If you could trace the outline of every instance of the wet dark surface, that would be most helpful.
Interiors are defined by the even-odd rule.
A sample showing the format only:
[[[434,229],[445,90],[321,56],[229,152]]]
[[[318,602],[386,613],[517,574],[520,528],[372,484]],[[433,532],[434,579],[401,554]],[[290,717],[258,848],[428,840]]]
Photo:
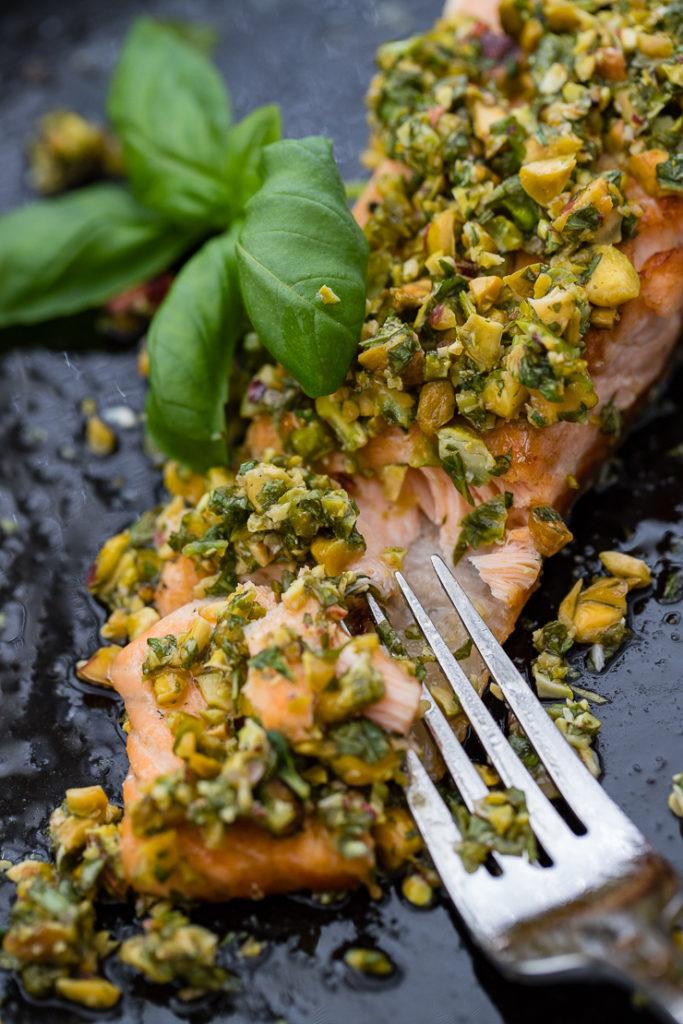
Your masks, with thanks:
[[[142,451],[139,427],[119,431],[117,452],[99,459],[85,449],[80,403],[93,397],[101,410],[121,405],[140,411],[145,390],[135,371],[135,352],[116,346],[85,349],[73,339],[94,340],[87,320],[75,335],[49,329],[38,346],[23,331],[0,338],[0,638],[0,857],[12,860],[47,852],[43,830],[47,815],[68,786],[101,782],[116,797],[127,768],[115,701],[74,679],[73,664],[97,646],[102,613],[84,592],[83,578],[101,542],[159,499],[159,477]],[[471,948],[447,906],[419,912],[391,890],[378,902],[358,894],[334,909],[293,897],[203,910],[195,916],[224,934],[235,930],[265,940],[264,952],[253,961],[237,957],[238,940],[221,948],[221,957],[241,980],[238,995],[183,1006],[169,989],[147,986],[113,961],[106,971],[127,990],[122,1005],[104,1016],[107,1020],[157,1024],[176,1020],[248,1022],[286,1020],[292,1024],[455,1022],[459,1024],[567,1024],[609,1021],[646,1024],[652,1017],[629,1008],[628,997],[608,987],[525,987],[505,982]],[[279,99],[290,135],[324,132],[332,136],[344,175],[357,176],[355,156],[365,141],[362,100],[377,42],[428,25],[439,3],[288,2],[216,3],[206,0],[145,4],[124,0],[111,7],[74,0],[69,4],[3,5],[0,15],[0,209],[24,199],[22,146],[35,116],[60,103],[97,115],[118,43],[134,9],[207,20],[221,29],[218,57],[239,114],[262,102]],[[680,397],[683,375],[680,371],[608,470],[601,486],[578,503],[572,523],[577,540],[555,561],[528,609],[529,619],[546,621],[578,569],[594,570],[597,550],[613,547],[643,555],[656,572],[656,585],[631,599],[633,638],[600,675],[584,667],[579,682],[610,699],[598,712],[604,723],[600,743],[605,786],[678,870],[683,868],[682,828],[665,806],[672,773],[683,768],[682,602],[663,603],[664,580],[683,560],[683,455],[668,454],[683,442]],[[0,973],[3,1024],[80,1020],[75,1010],[24,1002],[14,979]],[[370,982],[351,977],[341,959],[348,944],[380,945],[398,967],[388,981]],[[121,938],[132,929],[127,908],[111,907],[104,916]],[[2,881],[0,912],[4,921],[14,887]],[[522,630],[511,646],[521,658],[529,652]]]

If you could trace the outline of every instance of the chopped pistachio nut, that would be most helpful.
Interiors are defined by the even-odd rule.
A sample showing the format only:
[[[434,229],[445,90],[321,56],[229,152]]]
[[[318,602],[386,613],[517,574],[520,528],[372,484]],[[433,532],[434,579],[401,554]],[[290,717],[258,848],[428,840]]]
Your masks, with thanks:
[[[152,907],[149,918],[145,922],[144,934],[132,937],[124,941],[119,950],[119,958],[158,984],[178,983],[191,989],[193,996],[209,991],[229,988],[231,980],[227,971],[216,965],[215,961],[218,938],[204,927],[192,924],[186,916],[165,901]]]
[[[375,840],[379,862],[389,871],[396,871],[408,861],[412,860],[422,849],[422,839],[412,818],[408,811],[401,807],[390,807],[385,809],[383,817],[373,828],[373,836]]]
[[[58,996],[85,1006],[90,1009],[107,1009],[113,1007],[120,1000],[121,992],[119,988],[103,978],[99,977],[84,978],[58,977],[55,982],[55,991]]]
[[[344,959],[345,963],[350,967],[360,972],[378,977],[385,977],[394,973],[395,969],[393,964],[389,957],[380,950],[357,947],[352,947],[345,952]]]
[[[529,818],[523,793],[516,789],[510,788],[503,791],[493,790],[476,802],[476,811],[472,815],[458,799],[447,793],[446,797],[463,839],[455,846],[467,870],[473,873],[493,851],[520,856],[525,854],[533,861],[537,856],[536,840],[529,824]]]
[[[241,945],[239,949],[238,955],[240,958],[251,959],[261,956],[266,948],[265,944],[259,941],[252,936],[248,936]]]
[[[575,638],[578,643],[599,643],[607,631],[612,627],[623,625],[626,608],[626,595],[628,591],[627,581],[610,577],[599,579],[579,592],[572,616],[572,622],[576,631]]]
[[[561,656],[544,651],[532,662],[532,672],[538,696],[542,699],[573,698],[574,694],[571,688],[565,681],[571,669]]]
[[[535,506],[529,514],[528,526],[535,545],[540,554],[546,557],[552,556],[572,540],[572,535],[558,512],[549,505]]]
[[[115,1005],[120,994],[118,989],[96,974],[100,959],[106,956],[115,945],[106,931],[95,931],[95,911],[91,901],[76,884],[59,874],[52,865],[36,861],[25,861],[9,869],[8,876],[17,886],[16,900],[10,911],[9,926],[1,943],[6,965],[18,970],[28,993],[37,999],[56,993],[89,1007],[102,1009]]]
[[[592,748],[593,741],[601,725],[600,721],[590,712],[588,700],[574,701],[568,698],[564,703],[550,705],[546,707],[548,713],[564,736],[575,750],[590,772],[597,778],[600,773],[600,764],[597,754]]]
[[[318,292],[318,295],[324,304],[336,304],[341,302],[341,300],[337,294],[327,285],[322,285]]]
[[[604,551],[599,554],[599,558],[605,568],[612,576],[626,580],[629,590],[643,588],[649,586],[652,581],[651,571],[643,560],[621,552],[611,551]]]
[[[275,456],[270,462],[247,461],[241,466],[233,484],[220,486],[204,493],[195,508],[185,513],[176,532],[169,537],[171,547],[193,561],[204,575],[215,574],[216,580],[206,593],[229,594],[236,585],[238,576],[275,563],[297,564],[314,559],[323,562],[332,574],[339,573],[350,558],[363,552],[365,543],[355,527],[357,508],[346,492],[337,486],[326,476],[313,473],[298,456]]]
[[[672,790],[668,799],[668,805],[671,811],[680,818],[683,818],[683,773],[679,773],[673,776],[672,783]]]
[[[96,415],[88,416],[86,423],[86,443],[91,452],[95,455],[100,456],[105,456],[111,453],[115,449],[117,442],[116,434],[105,422]]]
[[[419,907],[427,907],[431,905],[434,897],[434,892],[433,888],[425,878],[420,874],[410,874],[404,878],[401,888],[404,896],[412,905]]]
[[[598,258],[585,286],[588,299],[597,306],[615,307],[637,297],[640,290],[640,284],[638,274],[628,257],[612,245],[595,245],[592,250],[592,256]]]
[[[122,648],[118,645],[112,644],[98,649],[90,658],[78,662],[76,668],[78,678],[91,683],[105,687],[111,687],[108,675],[109,669],[114,658]]]
[[[531,668],[539,698],[573,697],[573,692],[567,681],[575,674],[564,657],[575,643],[590,644],[593,667],[598,671],[602,670],[607,659],[613,655],[630,634],[625,624],[626,600],[628,591],[649,585],[652,578],[648,566],[640,559],[614,551],[600,552],[600,560],[609,575],[595,578],[587,588],[579,578],[562,601],[558,610],[558,619],[550,622],[533,633],[534,645],[539,653],[532,663]]]
[[[39,124],[37,132],[29,145],[30,177],[36,190],[45,194],[54,194],[104,175],[117,176],[124,172],[120,144],[103,128],[86,120],[76,112],[68,110],[54,110],[44,115]]]

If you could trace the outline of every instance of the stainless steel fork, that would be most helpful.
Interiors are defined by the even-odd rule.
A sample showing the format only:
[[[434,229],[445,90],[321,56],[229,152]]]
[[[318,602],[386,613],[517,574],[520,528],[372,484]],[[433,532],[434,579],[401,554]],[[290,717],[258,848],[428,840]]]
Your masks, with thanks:
[[[533,830],[553,864],[545,867],[514,856],[495,854],[497,873],[483,867],[469,874],[455,848],[462,836],[416,753],[407,753],[407,801],[445,887],[474,939],[505,974],[519,979],[566,980],[566,976],[612,978],[648,997],[665,1018],[683,1024],[683,951],[672,935],[681,907],[680,884],[671,866],[651,848],[646,839],[585,768],[487,627],[441,558],[432,556],[433,566],[440,582],[493,677],[563,797],[586,830],[579,835],[571,829],[526,770],[401,573],[396,573],[397,582],[424,636],[503,783],[524,791]],[[476,802],[489,791],[430,694],[424,686],[425,720],[467,808],[476,813]],[[388,621],[376,601],[369,597],[370,610],[377,624]]]

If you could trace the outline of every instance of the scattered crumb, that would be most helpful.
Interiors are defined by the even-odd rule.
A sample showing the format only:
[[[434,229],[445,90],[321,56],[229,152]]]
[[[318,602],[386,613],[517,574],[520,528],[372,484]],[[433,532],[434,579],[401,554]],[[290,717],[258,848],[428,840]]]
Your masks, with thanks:
[[[341,299],[336,294],[328,285],[322,285],[317,294],[321,299],[324,304],[333,304],[340,303]]]
[[[115,449],[117,442],[116,433],[96,415],[90,415],[87,420],[86,425],[86,443],[91,452],[97,456],[105,456],[111,453]]]

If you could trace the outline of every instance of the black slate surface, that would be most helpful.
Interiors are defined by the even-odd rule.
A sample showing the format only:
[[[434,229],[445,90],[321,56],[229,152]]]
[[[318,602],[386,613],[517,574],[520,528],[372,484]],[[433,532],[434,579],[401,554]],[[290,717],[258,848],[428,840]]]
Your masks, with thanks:
[[[101,542],[159,499],[159,476],[142,452],[140,429],[119,430],[119,449],[101,460],[84,447],[81,401],[93,397],[101,409],[123,404],[139,412],[144,394],[132,350],[96,341],[88,317],[76,327],[0,335],[0,651],[0,859],[47,853],[43,826],[66,786],[99,782],[116,795],[127,769],[116,702],[74,679],[73,664],[95,647],[102,613],[86,594],[82,580]],[[127,988],[122,1005],[103,1016],[110,1021],[158,1024],[179,1020],[227,1022],[286,1021],[297,1024],[452,1022],[456,1024],[568,1024],[610,1021],[645,1024],[653,1018],[611,986],[525,987],[503,981],[471,947],[448,906],[416,911],[391,889],[379,902],[358,894],[331,910],[300,897],[198,910],[196,918],[224,932],[243,931],[265,940],[264,954],[255,960],[238,960],[234,943],[220,953],[241,980],[239,994],[183,1006],[168,989],[146,985],[113,962],[107,970]],[[36,117],[56,105],[74,106],[89,116],[101,116],[106,82],[122,36],[135,12],[190,18],[214,24],[221,33],[217,59],[231,89],[238,116],[262,102],[280,101],[288,135],[330,134],[343,175],[357,177],[356,155],[365,143],[363,100],[377,43],[427,26],[440,10],[438,0],[252,0],[248,3],[212,0],[120,1],[115,5],[44,1],[6,3],[0,9],[0,211],[29,197],[24,180],[23,145]],[[577,540],[553,564],[527,611],[530,621],[545,621],[578,569],[594,570],[597,551],[614,546],[644,555],[655,569],[656,584],[631,602],[634,637],[600,676],[581,664],[584,684],[610,699],[598,712],[604,723],[600,743],[605,786],[678,869],[683,869],[683,844],[679,822],[665,808],[672,773],[683,768],[681,603],[663,603],[664,580],[672,569],[683,566],[683,456],[669,453],[683,442],[680,371],[609,467],[599,488],[578,503],[572,522]],[[63,1005],[30,1005],[11,976],[0,973],[3,1024],[29,1024],[47,1019],[61,1024],[89,1017]],[[341,959],[348,944],[378,944],[398,965],[393,979],[373,983],[350,976]],[[102,917],[122,937],[132,930],[130,910],[111,906]],[[528,633],[519,630],[510,647],[521,660],[529,656]],[[0,920],[4,920],[14,887],[0,881]]]

